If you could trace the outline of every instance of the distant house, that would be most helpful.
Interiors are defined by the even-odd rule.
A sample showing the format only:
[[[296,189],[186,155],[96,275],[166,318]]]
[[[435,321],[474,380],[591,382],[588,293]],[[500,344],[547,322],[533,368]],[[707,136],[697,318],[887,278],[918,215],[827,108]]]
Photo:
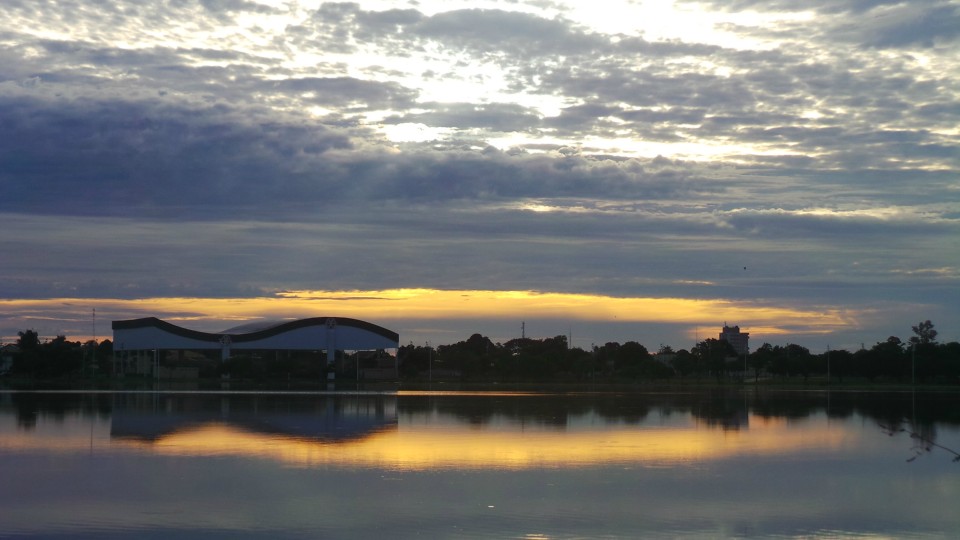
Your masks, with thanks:
[[[749,332],[741,332],[739,326],[728,326],[725,324],[719,336],[720,341],[725,341],[731,345],[738,355],[744,355],[749,353]]]

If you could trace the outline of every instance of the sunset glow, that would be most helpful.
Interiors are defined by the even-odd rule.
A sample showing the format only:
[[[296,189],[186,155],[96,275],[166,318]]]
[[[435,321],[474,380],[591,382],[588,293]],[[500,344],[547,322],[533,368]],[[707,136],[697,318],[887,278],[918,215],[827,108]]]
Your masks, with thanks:
[[[73,306],[77,321],[89,321],[91,309],[97,309],[101,316],[122,313],[127,317],[154,316],[189,327],[229,321],[237,321],[303,318],[317,316],[345,316],[373,321],[403,321],[414,325],[418,321],[470,319],[536,318],[566,321],[615,321],[635,323],[680,323],[695,328],[701,325],[712,327],[725,320],[744,321],[760,333],[774,335],[786,332],[785,326],[793,332],[827,332],[856,323],[856,313],[832,309],[814,311],[714,299],[651,298],[626,298],[579,294],[541,293],[533,291],[497,291],[398,289],[370,291],[284,291],[270,297],[250,298],[157,298],[133,300],[83,299],[21,300],[1,300],[0,308],[30,314],[25,324],[37,324],[43,320],[46,312]]]

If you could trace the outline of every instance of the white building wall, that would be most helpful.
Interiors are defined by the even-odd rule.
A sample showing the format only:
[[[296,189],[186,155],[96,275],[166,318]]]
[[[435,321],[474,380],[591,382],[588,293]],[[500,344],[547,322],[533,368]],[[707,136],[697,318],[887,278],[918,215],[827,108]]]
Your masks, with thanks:
[[[140,327],[142,328],[122,329],[114,329],[114,348],[118,350],[180,349],[221,349],[220,343],[193,339],[167,332],[159,328],[151,327]]]

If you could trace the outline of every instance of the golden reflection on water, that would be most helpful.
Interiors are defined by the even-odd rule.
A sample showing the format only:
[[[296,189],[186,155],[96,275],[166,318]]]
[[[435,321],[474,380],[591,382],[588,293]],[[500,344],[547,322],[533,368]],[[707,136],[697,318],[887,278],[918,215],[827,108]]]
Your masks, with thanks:
[[[565,430],[531,429],[521,430],[516,426],[478,428],[462,425],[400,427],[372,434],[362,439],[343,442],[327,442],[257,433],[226,424],[213,423],[166,435],[149,442],[131,440],[115,441],[122,445],[143,448],[162,455],[205,456],[232,456],[274,460],[293,467],[339,466],[344,467],[371,467],[395,470],[466,469],[492,469],[511,470],[559,467],[584,467],[609,464],[635,464],[647,466],[663,466],[751,455],[771,455],[832,449],[856,443],[851,432],[827,424],[806,426],[802,429],[750,416],[750,430],[732,431],[704,427],[664,428],[621,427],[602,429]]]

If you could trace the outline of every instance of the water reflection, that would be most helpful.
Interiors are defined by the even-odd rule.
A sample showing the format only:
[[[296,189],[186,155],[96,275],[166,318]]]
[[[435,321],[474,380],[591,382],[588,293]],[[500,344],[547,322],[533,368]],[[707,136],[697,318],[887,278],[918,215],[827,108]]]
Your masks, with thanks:
[[[232,430],[311,442],[344,442],[365,437],[381,431],[396,429],[397,417],[396,396],[326,396],[322,398],[299,396],[268,396],[208,395],[202,394],[168,395],[119,394],[114,396],[115,411],[112,416],[111,438],[155,442],[166,439],[181,433],[202,431],[208,426],[229,426]]]
[[[910,459],[937,450],[956,457],[953,447],[938,443],[938,426],[960,426],[956,394],[896,394],[792,392],[788,393],[708,391],[664,394],[601,393],[597,394],[450,393],[417,392],[393,394],[26,393],[0,393],[0,444],[6,448],[33,448],[57,451],[79,447],[147,450],[160,455],[229,455],[273,459],[289,466],[311,467],[319,464],[411,470],[446,468],[504,469],[583,466],[611,463],[661,465],[753,455],[785,455],[866,447],[865,432],[850,429],[840,420],[858,417],[891,436],[903,433]],[[5,419],[14,416],[16,429]]]
[[[903,394],[710,391],[660,394],[594,393],[540,395],[517,393],[282,394],[141,393],[0,393],[0,475],[7,489],[0,491],[0,535],[35,538],[471,538],[700,537],[952,538],[960,536],[960,518],[954,509],[960,492],[960,468],[948,450],[960,446],[960,396],[953,394]]]

